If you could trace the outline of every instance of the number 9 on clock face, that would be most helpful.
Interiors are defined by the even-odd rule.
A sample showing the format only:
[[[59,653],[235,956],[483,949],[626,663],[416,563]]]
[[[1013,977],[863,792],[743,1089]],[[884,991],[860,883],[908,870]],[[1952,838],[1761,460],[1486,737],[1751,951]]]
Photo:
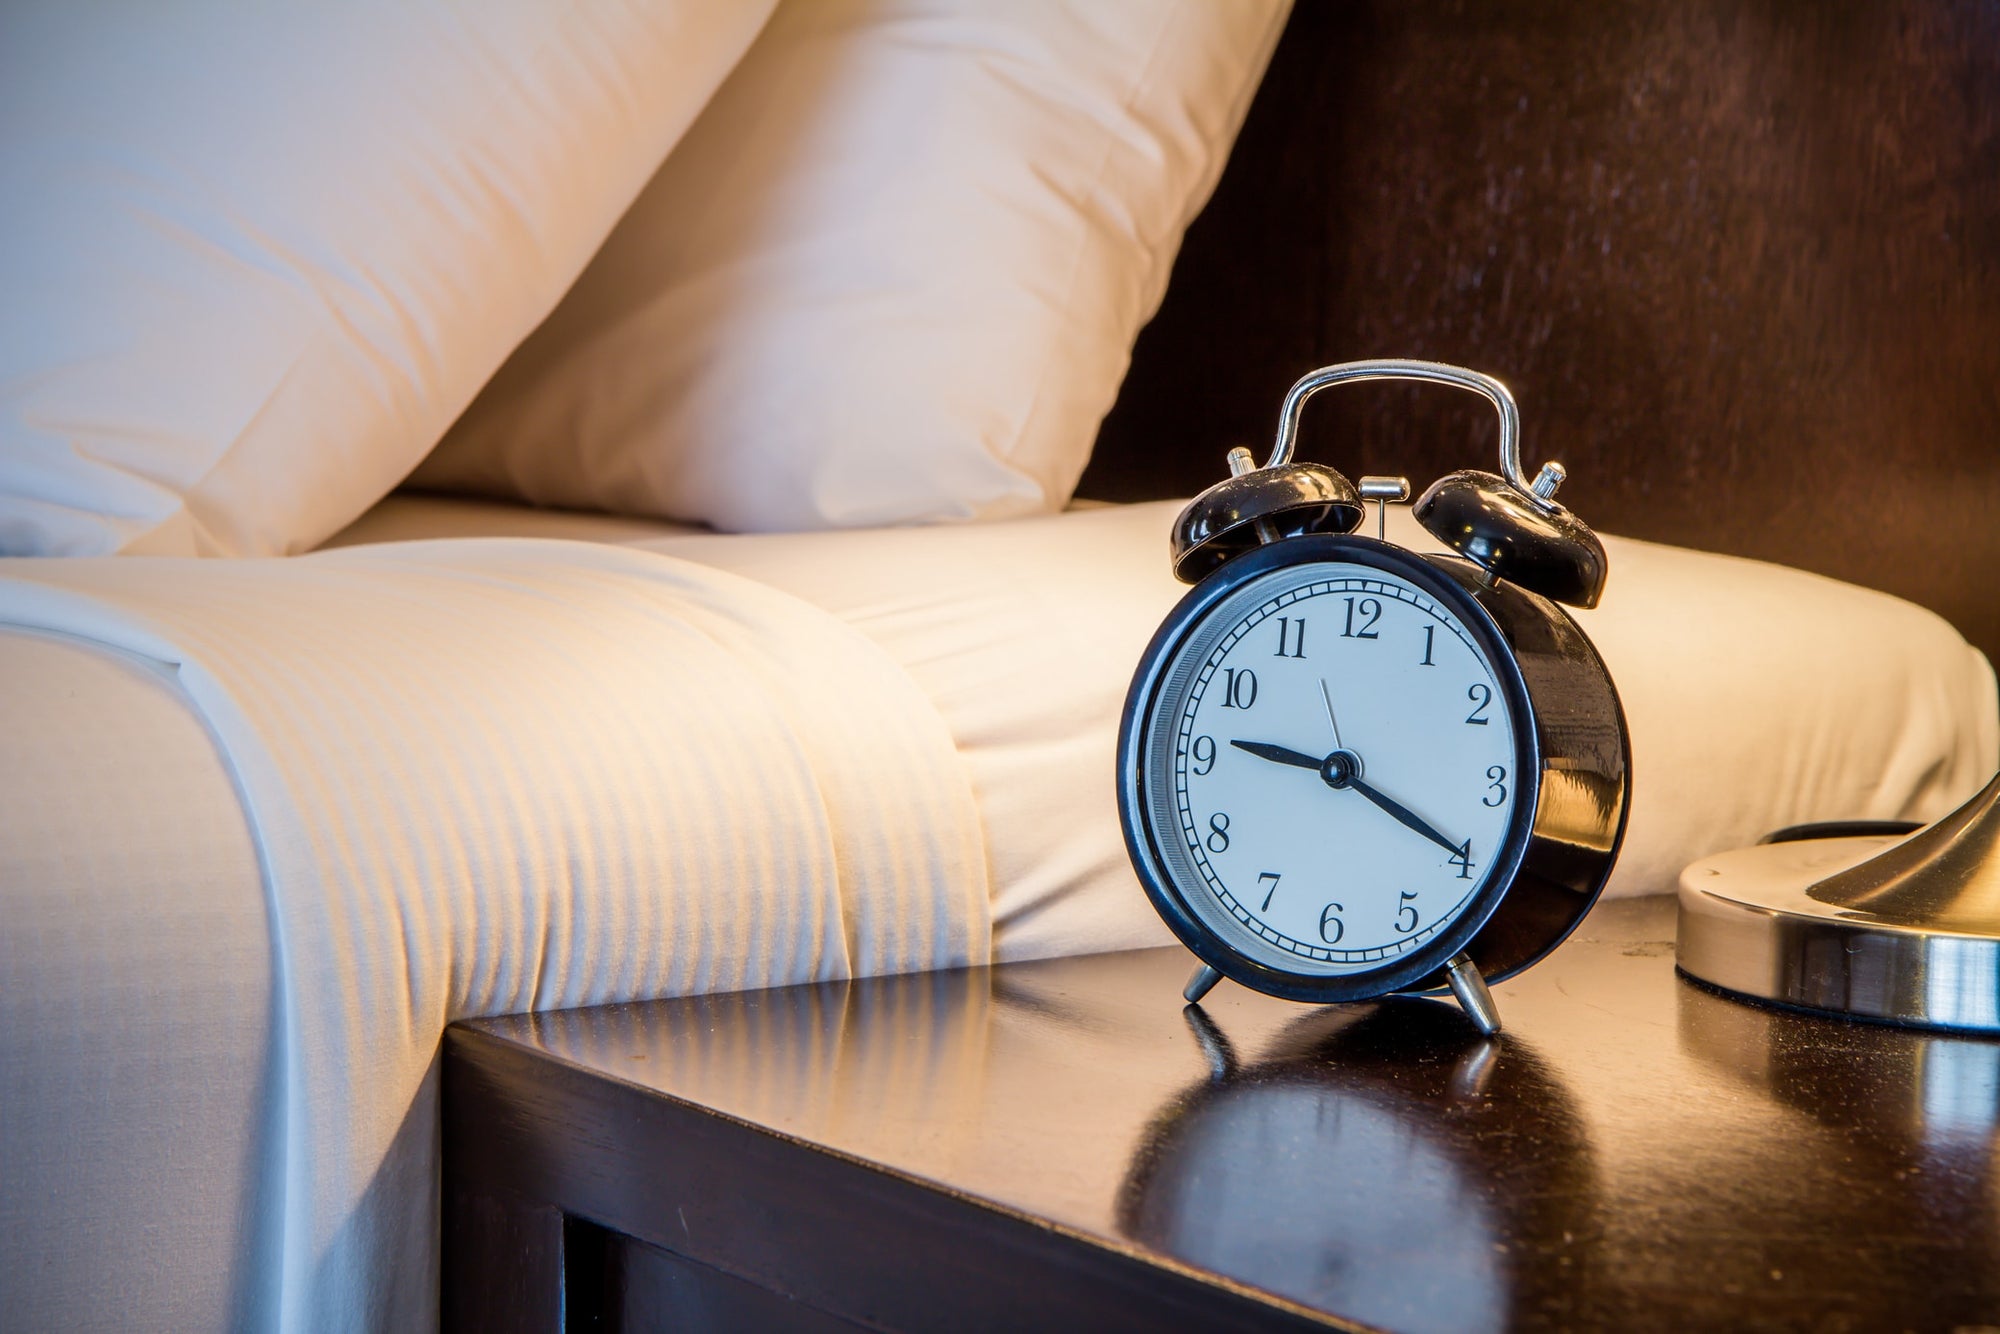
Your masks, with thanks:
[[[1519,668],[1472,589],[1417,555],[1361,538],[1319,540],[1294,560],[1271,548],[1222,572],[1183,603],[1157,636],[1129,703],[1123,762],[1127,830],[1150,894],[1183,939],[1223,972],[1300,999],[1346,1000],[1427,983],[1487,919],[1519,866],[1532,819],[1540,765]]]

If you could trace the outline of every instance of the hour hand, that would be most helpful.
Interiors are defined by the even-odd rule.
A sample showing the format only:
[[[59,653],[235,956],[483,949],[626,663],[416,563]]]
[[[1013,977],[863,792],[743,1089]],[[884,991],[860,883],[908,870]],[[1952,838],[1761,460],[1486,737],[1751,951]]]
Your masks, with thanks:
[[[1319,771],[1325,762],[1323,757],[1310,755],[1273,744],[1232,739],[1231,745],[1266,760]]]

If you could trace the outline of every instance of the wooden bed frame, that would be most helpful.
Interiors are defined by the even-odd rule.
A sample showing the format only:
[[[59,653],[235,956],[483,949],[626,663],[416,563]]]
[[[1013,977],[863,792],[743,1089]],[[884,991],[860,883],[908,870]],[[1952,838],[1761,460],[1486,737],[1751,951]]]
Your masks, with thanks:
[[[1577,6],[1560,0],[1300,0],[1214,199],[1187,236],[1163,309],[1145,332],[1082,487],[1084,496],[1138,500],[1191,493],[1221,477],[1228,445],[1267,452],[1282,391],[1306,368],[1366,356],[1412,356],[1463,363],[1507,379],[1521,401],[1528,468],[1557,457],[1572,471],[1562,499],[1600,530],[1786,563],[1891,592],[1932,607],[1998,662],[2000,655],[2000,247],[2000,0],[1804,5],[1768,0]],[[1373,384],[1319,397],[1307,415],[1304,453],[1349,473],[1405,473],[1418,488],[1455,467],[1493,467],[1492,414],[1473,398],[1422,388]]]

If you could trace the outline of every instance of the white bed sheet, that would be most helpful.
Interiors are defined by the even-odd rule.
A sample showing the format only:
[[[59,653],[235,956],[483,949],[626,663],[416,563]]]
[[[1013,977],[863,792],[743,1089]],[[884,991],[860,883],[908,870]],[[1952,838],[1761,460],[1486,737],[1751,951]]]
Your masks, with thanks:
[[[1118,834],[1109,774],[1122,695],[1143,645],[1184,589],[1167,571],[1166,536],[1180,502],[1078,509],[1066,515],[1001,524],[786,535],[717,535],[672,524],[425,496],[392,497],[366,524],[381,533],[553,534],[632,544],[746,575],[820,606],[872,637],[918,681],[953,733],[978,795],[992,870],[995,956],[1017,958],[1164,943],[1170,939],[1137,892]],[[1944,812],[1992,775],[2000,747],[1992,668],[1941,618],[1897,598],[1784,567],[1608,536],[1611,575],[1602,606],[1574,614],[1608,662],[1629,719],[1635,756],[1633,812],[1610,896],[1665,892],[1692,858],[1751,842],[1777,827],[1826,819],[1928,819]],[[1417,549],[1441,549],[1401,506],[1389,514],[1391,537]]]
[[[519,537],[621,543],[707,532],[702,526],[659,519],[534,507],[512,503],[409,492],[392,493],[317,549],[322,550],[386,542],[477,537]]]
[[[905,529],[806,535],[685,536],[644,541],[644,547],[736,571],[819,605],[871,636],[916,678],[951,730],[974,782],[992,860],[995,956],[1012,959],[1170,942],[1135,885],[1118,829],[1110,774],[1123,695],[1141,651],[1184,587],[1169,576],[1166,538],[1180,502],[1161,502],[952,531]],[[1769,564],[1609,536],[1610,580],[1601,607],[1575,615],[1608,664],[1627,716],[1634,756],[1632,814],[1608,896],[1666,892],[1691,858],[1751,842],[1778,827],[1828,819],[1930,819],[1945,812],[1991,777],[2000,750],[1993,670],[1941,617],[1887,595]],[[1417,549],[1442,550],[1402,507],[1390,513],[1390,538]]]
[[[122,706],[191,706],[219,744],[204,748],[183,731],[168,740],[211,776],[217,751],[255,847],[256,868],[202,864],[207,847],[175,839],[154,850],[153,874],[89,886],[107,899],[95,910],[145,920],[210,908],[243,925],[261,901],[268,966],[262,991],[241,996],[225,1020],[255,1040],[254,1134],[233,1136],[246,1170],[230,1174],[252,1201],[242,1244],[255,1253],[223,1310],[259,1328],[408,1330],[436,1318],[436,1051],[443,1026],[459,1017],[980,963],[990,956],[986,880],[977,819],[952,740],[908,677],[865,637],[810,605],[712,568],[611,545],[501,539],[371,545],[293,561],[19,561],[0,570],[0,620],[134,655],[169,672],[181,701],[103,677]],[[17,966],[48,1013],[18,1015],[5,1101],[29,1097],[45,1049],[138,1057],[117,1034],[84,1034],[66,1016],[68,994],[111,975],[150,986],[152,1007],[173,1006],[213,959],[198,937],[144,953],[122,938],[65,942],[62,876],[37,903],[51,939],[0,944],[0,994],[15,1005]],[[13,1219],[24,1242],[6,1255],[7,1318],[51,1328],[129,1321],[101,1274],[74,1265],[71,1237],[45,1212]],[[44,1198],[70,1190],[36,1156],[86,1172],[121,1167],[42,1143],[7,1146],[8,1175],[34,1176]],[[204,1137],[203,1093],[162,1105],[139,1083],[125,1091],[131,1124],[164,1120]],[[100,807],[69,832],[103,841],[111,814]],[[62,707],[75,691],[61,680],[33,705]],[[70,791],[56,805],[89,809],[89,795]],[[21,654],[46,677],[63,663]]]
[[[285,1306],[265,1285],[282,1269],[282,1150],[268,1123],[275,1049],[272,927],[237,773],[179,683],[147,658],[24,634],[0,633],[0,775],[0,893],[9,930],[0,940],[0,1122],[0,1217],[16,1241],[0,1280],[9,1297],[0,1327],[182,1327],[263,1323]],[[1182,589],[1165,571],[1170,504],[1096,510],[971,528],[742,537],[422,498],[400,498],[359,533],[493,535],[550,531],[632,544],[741,576],[821,610],[870,639],[951,739],[983,833],[994,953],[1012,958],[1165,942],[1167,937],[1134,885],[1117,832],[1109,773],[1118,709],[1137,652]],[[1990,776],[2000,742],[1991,669],[1939,619],[1897,600],[1788,570],[1611,539],[1612,579],[1604,608],[1580,617],[1619,680],[1635,739],[1634,815],[1612,892],[1664,891],[1684,861],[1805,819],[1934,817]],[[346,1274],[347,1308],[384,1325],[425,1306],[435,1280],[429,1201],[407,1198],[435,1158],[430,1086],[408,1091],[384,1157],[405,1160],[377,1178],[399,1188],[350,1207],[379,1216],[415,1209],[397,1263]],[[445,1015],[760,981],[728,970],[675,984],[634,962],[661,959],[656,937],[612,942],[627,971],[604,986],[492,991],[407,1019],[409,1050],[432,1048]],[[337,676],[300,688],[301,709],[348,689]],[[115,573],[112,590],[135,608],[162,593],[139,594]]]
[[[0,1126],[1,1331],[255,1328],[256,1275],[274,1261],[260,1154],[270,1017],[271,946],[255,844],[226,766],[198,715],[186,707],[171,673],[144,659],[26,633],[0,633]]]

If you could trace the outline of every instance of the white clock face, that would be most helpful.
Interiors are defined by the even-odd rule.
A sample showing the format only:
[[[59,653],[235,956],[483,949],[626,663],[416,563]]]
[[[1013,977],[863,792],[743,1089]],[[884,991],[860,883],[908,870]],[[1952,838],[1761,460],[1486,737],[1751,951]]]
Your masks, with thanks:
[[[1520,792],[1515,719],[1500,677],[1461,618],[1423,587],[1391,571],[1359,562],[1323,561],[1278,569],[1253,579],[1223,599],[1189,633],[1163,675],[1142,743],[1150,817],[1165,869],[1190,912],[1239,954],[1289,973],[1333,977],[1386,968],[1432,941],[1473,906],[1506,845]]]

